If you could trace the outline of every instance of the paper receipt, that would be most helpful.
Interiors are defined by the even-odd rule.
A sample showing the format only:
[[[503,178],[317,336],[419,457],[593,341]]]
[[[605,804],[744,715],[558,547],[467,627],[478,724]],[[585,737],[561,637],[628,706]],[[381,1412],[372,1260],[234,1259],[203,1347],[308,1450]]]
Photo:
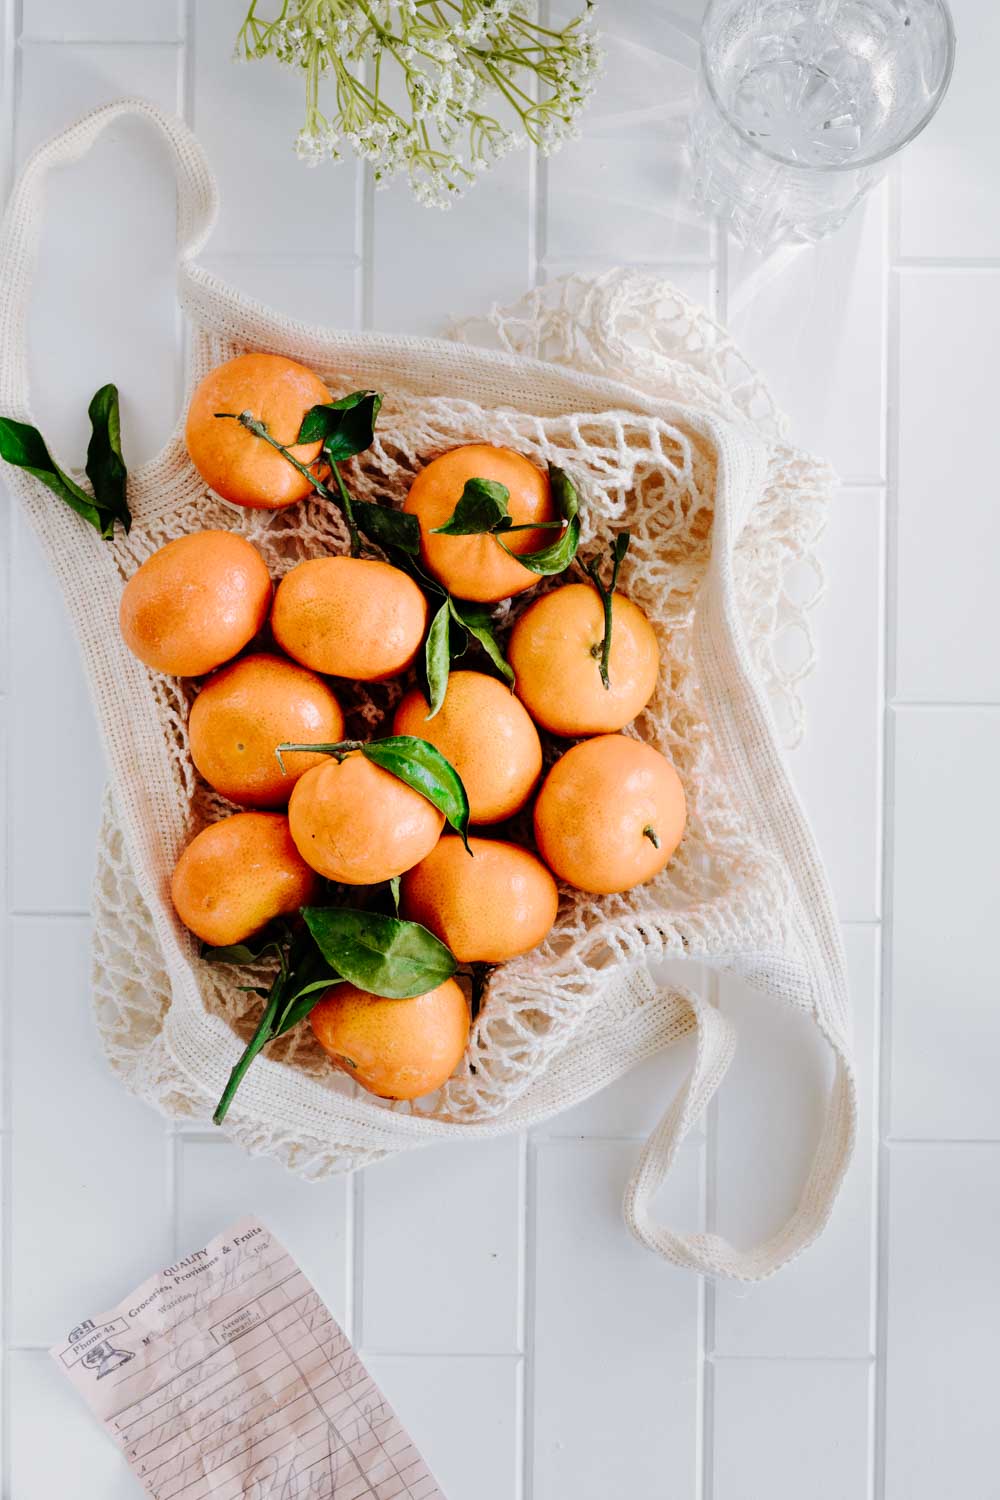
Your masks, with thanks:
[[[395,1415],[313,1287],[272,1233],[258,1220],[249,1217],[148,1280],[110,1312],[80,1323],[51,1353],[120,1446],[140,1483],[157,1500],[412,1500],[443,1500],[442,1494]]]

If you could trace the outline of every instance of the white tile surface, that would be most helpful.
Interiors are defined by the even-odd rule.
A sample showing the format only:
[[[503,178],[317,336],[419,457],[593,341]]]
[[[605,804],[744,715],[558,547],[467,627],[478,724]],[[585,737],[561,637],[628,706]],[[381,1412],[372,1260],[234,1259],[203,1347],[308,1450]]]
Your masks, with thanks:
[[[987,346],[1000,326],[1000,271],[907,270],[899,274],[899,369],[898,466],[897,695],[904,699],[961,702],[1000,698],[1000,661],[995,646],[1000,627],[1000,605],[993,563],[1000,546],[1000,509],[984,499],[995,456],[995,400],[988,370]]]
[[[448,211],[431,213],[414,202],[403,186],[373,194],[371,325],[382,330],[439,335],[450,318],[481,314],[494,302],[512,301],[526,289],[533,267],[530,251],[534,209],[532,180],[526,156],[516,153],[497,165],[484,180],[480,191],[467,194]],[[419,263],[411,259],[411,246],[421,244]]]
[[[1000,757],[1000,708],[900,710],[895,713],[895,789],[897,816],[893,855],[892,1026],[892,1131],[897,1136],[925,1138],[1000,1137],[1000,1099],[997,1088],[1000,1053],[997,1007],[1000,973],[996,944],[996,847],[1000,834],[1000,804],[994,788]]]
[[[113,41],[121,37],[125,0],[22,0],[22,35],[29,39],[61,42],[86,40]],[[128,33],[132,39],[142,41],[179,41],[183,34],[183,0],[144,0],[128,7]]]
[[[714,1291],[714,1351],[721,1355],[851,1357],[873,1354],[874,1228],[874,1063],[878,1026],[879,954],[877,929],[865,927],[844,930],[859,1063],[859,1144],[855,1164],[843,1188],[830,1225],[817,1244],[780,1275],[755,1287],[718,1282]],[[718,1222],[741,1244],[776,1227],[785,1216],[817,1138],[813,1127],[819,1124],[803,1095],[815,1078],[814,1047],[798,1017],[776,1014],[772,1006],[726,981],[723,1008],[741,1028],[740,1051],[718,1105],[716,1193]]]
[[[1000,10],[979,0],[950,0],[958,38],[956,73],[936,120],[900,159],[901,252],[908,257],[996,257],[1000,243],[1000,205],[985,185],[995,181],[1000,165],[1000,138],[991,126],[996,104],[995,60],[1000,42]]]
[[[221,280],[246,296],[295,319],[340,328],[356,328],[360,320],[360,267],[354,257],[326,257],[308,261],[292,258],[255,259],[240,255],[230,256],[207,253],[201,257],[201,263]]]
[[[520,1465],[519,1441],[520,1379],[519,1361],[515,1358],[366,1355],[364,1360],[416,1444],[448,1500],[509,1500],[518,1493]]]
[[[15,525],[12,576],[12,617],[15,621],[11,700],[13,709],[9,751],[12,788],[31,788],[24,795],[10,795],[8,814],[10,834],[10,902],[15,911],[88,911],[105,768],[88,694],[80,669],[77,648],[56,584],[33,537],[20,517]]]
[[[533,1209],[535,1231],[532,1437],[534,1458],[534,1500],[603,1500],[607,1496],[653,1496],[668,1482],[670,1495],[694,1495],[699,1389],[692,1373],[697,1358],[700,1323],[700,1292],[696,1279],[659,1266],[619,1229],[619,1207],[636,1148],[621,1142],[549,1142],[537,1147]],[[684,1148],[658,1211],[687,1229],[700,1225],[698,1149]]]
[[[791,417],[796,443],[830,460],[843,481],[870,482],[884,477],[886,188],[879,188],[840,232],[817,246],[782,249],[765,258],[730,246],[729,327],[748,355],[764,371],[779,406]]]
[[[216,173],[227,186],[212,243],[212,252],[256,256],[269,253],[286,253],[300,243],[309,253],[349,254],[355,251],[359,176],[352,162],[310,170],[294,156],[294,142],[304,119],[304,83],[301,74],[268,58],[251,62],[232,60],[236,37],[249,6],[242,0],[214,0],[209,4],[192,5],[193,98],[192,123]]]
[[[1000,1304],[996,1295],[997,1245],[1000,1235],[1000,1148],[995,1145],[898,1146],[891,1149],[889,1247],[885,1500],[937,1500],[952,1493],[973,1500],[991,1500],[996,1491],[996,1352],[1000,1336]]]
[[[252,1158],[222,1138],[210,1142],[178,1136],[177,1231],[175,1250],[178,1256],[200,1246],[230,1224],[247,1214],[259,1217],[292,1254],[342,1327],[349,1327],[347,1276],[350,1184],[343,1176],[315,1184],[295,1177],[273,1160]]]
[[[134,1500],[137,1484],[125,1461],[46,1351],[20,1351],[11,1353],[8,1372],[10,1424],[9,1495],[29,1500],[78,1500],[99,1495],[101,1500]]]
[[[393,1159],[365,1172],[362,1210],[364,1270],[361,1334],[365,1349],[436,1353],[508,1353],[518,1349],[520,1144],[516,1137],[466,1145],[461,1143]]]
[[[854,985],[862,1091],[860,1154],[825,1239],[786,1273],[761,1288],[708,1287],[644,1254],[621,1229],[621,1195],[639,1143],[686,1068],[686,1049],[650,1062],[533,1138],[527,1174],[518,1141],[415,1154],[345,1182],[304,1185],[220,1142],[169,1133],[110,1079],[89,1020],[85,921],[7,916],[4,1140],[5,1416],[0,1492],[14,1500],[80,1500],[133,1493],[124,1465],[44,1355],[17,1346],[46,1340],[248,1206],[264,1214],[362,1341],[366,1356],[453,1500],[654,1500],[992,1500],[998,1155],[997,1072],[996,960],[991,948],[997,709],[899,709],[884,817],[893,864],[881,912],[881,654],[890,691],[907,701],[998,703],[993,373],[988,354],[1000,329],[999,273],[959,262],[1000,261],[993,92],[994,9],[976,0],[956,0],[960,61],[947,105],[863,214],[818,250],[756,263],[716,239],[688,208],[681,114],[702,0],[620,0],[603,8],[609,65],[580,142],[542,167],[520,153],[446,217],[415,209],[402,190],[367,196],[352,165],[309,172],[291,154],[302,111],[302,80],[272,62],[234,68],[228,58],[247,0],[178,5],[172,0],[7,0],[0,43],[0,170],[85,109],[130,92],[188,112],[219,176],[224,210],[206,263],[249,294],[310,320],[424,331],[572,269],[602,270],[621,259],[665,274],[728,318],[791,415],[791,440],[829,455],[848,481],[825,540],[832,594],[816,617],[821,663],[807,690],[809,731],[792,769],[831,869]],[[29,332],[39,414],[60,455],[82,454],[88,396],[111,375],[123,389],[126,451],[133,462],[156,451],[177,416],[179,328],[172,297],[173,187],[165,155],[141,125],[123,124],[52,184]],[[17,528],[7,549],[12,639],[0,669],[0,723],[9,738],[6,911],[69,913],[87,908],[102,768],[71,633],[34,544]],[[740,1244],[774,1227],[793,1201],[815,1138],[823,1063],[807,1024],[729,987],[723,1000],[742,1030],[740,1053],[706,1137],[685,1148],[661,1211],[686,1226],[701,1223],[702,1204]],[[876,1006],[880,944],[891,980],[879,1085],[890,1112],[880,1131],[957,1142],[883,1150],[885,1223],[874,1225]],[[869,1430],[872,1348],[884,1429]],[[883,1298],[872,1318],[873,1244]],[[889,534],[881,554],[882,479]],[[893,615],[883,632],[881,578]]]
[[[713,1500],[769,1500],[773,1495],[807,1500],[867,1500],[870,1391],[871,1368],[865,1361],[741,1360],[717,1362],[714,1369],[714,1467]]]
[[[98,1044],[88,1006],[89,926],[83,919],[22,919],[11,922],[9,1043],[12,1078],[11,1094],[10,1281],[13,1313],[10,1334],[15,1343],[53,1343],[81,1319],[103,1311],[173,1254],[168,1140],[164,1121],[116,1086]]]
[[[881,891],[881,825],[884,620],[883,615],[884,554],[883,550],[884,500],[880,490],[842,488],[836,495],[820,552],[829,590],[813,615],[819,662],[803,689],[808,728],[804,739],[791,755],[792,773],[811,819],[821,853],[825,861],[842,920],[869,921],[879,916]]]

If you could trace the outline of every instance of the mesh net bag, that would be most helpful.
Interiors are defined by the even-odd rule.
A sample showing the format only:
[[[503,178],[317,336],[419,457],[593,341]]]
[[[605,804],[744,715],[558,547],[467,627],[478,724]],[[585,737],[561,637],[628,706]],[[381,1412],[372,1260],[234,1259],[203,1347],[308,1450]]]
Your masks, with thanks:
[[[655,625],[664,663],[655,697],[630,731],[663,751],[681,773],[690,819],[680,851],[660,877],[621,896],[595,897],[563,888],[556,927],[542,946],[494,971],[463,1067],[435,1096],[413,1105],[389,1104],[362,1093],[331,1067],[305,1026],[271,1046],[248,1073],[223,1128],[242,1145],[313,1179],[443,1139],[505,1133],[550,1116],[609,1083],[643,1057],[695,1032],[692,1072],[641,1154],[624,1203],[628,1226],[645,1244],[685,1267],[749,1280],[771,1274],[823,1229],[851,1153],[855,1115],[844,963],[827,881],[784,765],[778,742],[801,727],[796,672],[782,670],[779,643],[786,631],[804,631],[804,610],[786,586],[792,564],[811,559],[832,484],[827,467],[789,445],[766,388],[720,327],[673,288],[645,272],[566,277],[442,341],[335,332],[290,321],[234,292],[196,263],[217,209],[214,181],[187,127],[137,100],[96,111],[39,151],[26,166],[10,204],[0,247],[0,410],[30,422],[23,327],[47,171],[80,156],[110,120],[137,112],[166,136],[178,174],[178,292],[191,329],[188,389],[213,366],[249,348],[284,353],[312,367],[334,392],[372,386],[386,393],[374,446],[349,467],[348,483],[359,497],[401,500],[419,467],[452,445],[485,439],[569,470],[584,500],[582,548],[591,553],[627,525],[633,537],[619,584]],[[167,887],[176,856],[197,830],[233,808],[199,781],[188,757],[186,721],[193,685],[147,671],[121,644],[116,614],[123,581],[166,540],[207,526],[239,531],[260,548],[275,581],[304,557],[347,549],[341,516],[317,497],[282,512],[245,511],[210,493],[189,462],[179,428],[160,455],[129,476],[133,531],[105,543],[36,481],[15,470],[10,480],[57,573],[79,638],[111,769],[98,848],[93,958],[96,1025],[112,1066],[129,1089],[175,1119],[206,1120],[259,1015],[259,1003],[236,988],[247,972],[205,965],[173,912]],[[734,1048],[730,1025],[689,986],[654,984],[649,962],[668,957],[724,969],[813,1016],[836,1063],[816,1155],[793,1218],[763,1245],[740,1250],[717,1236],[678,1233],[655,1223],[649,1205],[682,1140],[722,1079]],[[403,689],[390,685],[344,690],[349,733],[376,733]]]

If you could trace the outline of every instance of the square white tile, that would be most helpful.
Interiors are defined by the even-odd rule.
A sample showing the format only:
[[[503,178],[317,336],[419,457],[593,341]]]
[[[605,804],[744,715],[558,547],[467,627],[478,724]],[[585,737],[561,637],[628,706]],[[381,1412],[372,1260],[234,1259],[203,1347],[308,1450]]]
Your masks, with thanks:
[[[460,1354],[515,1352],[519,1345],[521,1146],[517,1137],[452,1144],[403,1154],[364,1172],[361,1195],[363,1307],[359,1337],[366,1350]]]
[[[33,535],[22,521],[15,524],[12,569],[13,665],[9,754],[10,791],[8,813],[10,903],[15,911],[84,911],[89,910],[105,768],[88,692],[82,676],[77,645],[54,578]]]
[[[620,1142],[547,1142],[537,1147],[534,1193],[535,1252],[534,1279],[533,1494],[536,1500],[604,1500],[610,1496],[694,1495],[700,1390],[698,1362],[701,1296],[698,1278],[663,1264],[627,1235],[620,1206],[636,1147]],[[683,1148],[657,1210],[669,1221],[690,1230],[700,1227],[701,1154],[695,1145]]]
[[[374,195],[371,257],[371,321],[374,328],[400,333],[442,335],[451,319],[485,315],[493,303],[502,304],[520,297],[533,284],[535,269],[533,244],[534,192],[529,156],[519,151],[482,176],[477,185],[445,212],[422,206],[412,196],[402,177]]]
[[[1000,546],[1000,509],[989,501],[990,478],[995,460],[995,393],[987,373],[987,349],[1000,332],[1000,271],[907,270],[899,273],[899,362],[896,693],[901,700],[978,701],[1000,699],[1000,657],[994,647],[1000,630],[1000,594],[997,589],[995,562]]]
[[[839,915],[845,922],[877,919],[881,906],[881,861],[884,616],[883,603],[884,546],[884,498],[881,490],[839,489],[832,503],[827,529],[819,547],[829,591],[812,616],[818,658],[815,670],[802,686],[807,723],[804,738],[789,756],[792,773],[814,831],[831,883]]]
[[[46,1351],[13,1351],[9,1356],[8,1372],[10,1424],[10,1495],[18,1500],[79,1500],[100,1496],[100,1500],[134,1500],[138,1487],[125,1459]]]
[[[510,1500],[519,1493],[520,1455],[519,1449],[520,1363],[516,1358],[419,1355],[408,1357],[381,1354],[365,1358],[366,1365],[399,1417],[448,1500]]]
[[[797,1356],[851,1357],[873,1353],[875,1104],[876,1081],[874,1063],[878,1030],[879,950],[877,930],[867,927],[844,929],[855,1031],[855,1055],[859,1077],[859,1116],[856,1154],[828,1227],[814,1246],[777,1276],[754,1286],[718,1280],[714,1295],[714,1350],[721,1355],[788,1357]],[[740,1244],[776,1228],[790,1207],[785,1159],[788,1141],[803,1133],[795,1148],[798,1183],[817,1136],[797,1123],[809,1117],[811,1131],[817,1123],[814,1105],[788,1097],[799,1090],[795,1053],[787,1045],[793,1033],[800,1040],[803,1027],[742,988],[737,996],[727,981],[723,1008],[741,1027],[741,1047],[730,1074],[719,1092],[717,1110],[717,1193],[719,1218]],[[810,1065],[802,1081],[821,1082]]]
[[[242,256],[214,255],[207,251],[200,263],[230,287],[286,316],[311,325],[318,324],[337,329],[357,328],[360,322],[360,266],[353,257],[310,259],[278,258],[257,260]]]
[[[714,1368],[713,1500],[840,1500],[866,1500],[870,1493],[870,1442],[871,1368],[866,1361],[809,1361],[796,1359],[719,1361]]]
[[[973,709],[897,709],[895,716],[895,823],[893,856],[891,1128],[895,1136],[922,1138],[1000,1138],[1000,1028],[997,1007],[1000,973],[995,936],[996,846],[1000,836],[1000,804],[995,791],[1000,755],[1000,707]]]
[[[305,117],[305,74],[298,68],[278,63],[273,57],[238,62],[233,57],[237,36],[248,9],[247,0],[214,0],[209,4],[192,5],[193,127],[221,184],[220,217],[209,246],[212,253],[249,255],[284,254],[297,244],[316,254],[354,254],[358,229],[359,173],[353,156],[312,169],[295,156],[295,141]],[[325,100],[329,80],[321,85]]]
[[[123,118],[107,127],[86,156],[49,174],[43,202],[40,251],[28,304],[27,329],[31,406],[37,423],[61,466],[82,471],[90,430],[86,411],[93,392],[110,380],[120,389],[125,460],[133,468],[158,452],[177,425],[180,403],[178,361],[180,318],[176,295],[176,178],[167,146],[145,121]],[[178,109],[180,66],[176,47],[106,45],[83,46],[27,45],[22,49],[22,108],[18,115],[17,150],[21,163],[29,151],[84,112],[128,94],[140,94],[171,113]]]
[[[173,1246],[168,1133],[162,1117],[127,1094],[101,1054],[90,1011],[89,923],[78,918],[14,920],[11,925],[10,1001],[11,1121],[10,1245],[11,1337],[15,1343],[54,1343],[80,1320],[106,1310],[159,1266],[169,1263]]]
[[[995,61],[1000,43],[1000,10],[977,0],[950,0],[958,39],[956,72],[939,112],[919,138],[899,158],[900,208],[900,247],[904,256],[976,257],[995,256],[1000,245],[1000,203],[987,185],[996,180],[1000,167],[1000,142],[995,126],[996,92]]]
[[[871,483],[884,477],[885,323],[886,307],[886,189],[878,188],[838,233],[814,247],[781,247],[764,258],[730,243],[729,331],[765,377],[778,404],[790,419],[790,441],[832,462],[842,481]]]
[[[26,39],[60,42],[86,40],[121,43],[126,41],[157,42],[177,41],[183,36],[183,0],[142,0],[142,4],[124,5],[121,0],[22,0],[21,36]]]
[[[348,1242],[350,1180],[342,1175],[317,1183],[303,1181],[272,1159],[253,1158],[228,1141],[208,1142],[178,1137],[177,1232],[176,1253],[183,1254],[200,1247],[239,1218],[255,1214],[271,1229],[302,1269],[341,1326],[348,1330],[347,1267],[353,1249]]]
[[[997,1145],[933,1145],[891,1147],[888,1252],[886,1459],[885,1500],[940,1500],[947,1495],[987,1500],[996,1492],[996,1353],[1000,1337],[1000,1301],[997,1296],[997,1246],[1000,1241],[1000,1149]]]

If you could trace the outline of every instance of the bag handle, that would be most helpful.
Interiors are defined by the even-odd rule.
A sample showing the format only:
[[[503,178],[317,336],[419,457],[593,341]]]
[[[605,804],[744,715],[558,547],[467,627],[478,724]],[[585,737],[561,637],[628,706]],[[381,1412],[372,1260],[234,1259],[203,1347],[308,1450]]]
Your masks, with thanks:
[[[138,98],[127,98],[94,110],[35,151],[20,174],[0,228],[0,285],[5,291],[0,303],[0,410],[29,420],[28,374],[26,344],[26,308],[37,257],[44,204],[45,183],[51,168],[80,160],[107,126],[127,115],[145,118],[156,128],[170,147],[177,183],[177,251],[179,264],[190,260],[205,244],[217,216],[218,196],[214,177],[199,144],[183,121]]]
[[[674,1163],[680,1145],[721,1084],[735,1051],[735,1031],[720,1011],[692,993],[672,987],[690,1005],[697,1029],[696,1056],[689,1076],[645,1145],[627,1187],[623,1211],[629,1230],[641,1243],[677,1265],[709,1275],[722,1276],[746,1282],[764,1280],[793,1259],[817,1238],[828,1220],[851,1157],[856,1126],[857,1101],[853,1074],[835,1038],[827,1037],[836,1055],[836,1072],[828,1095],[820,1141],[798,1205],[787,1223],[768,1240],[748,1250],[739,1249],[715,1233],[682,1234],[653,1222],[650,1204]]]

